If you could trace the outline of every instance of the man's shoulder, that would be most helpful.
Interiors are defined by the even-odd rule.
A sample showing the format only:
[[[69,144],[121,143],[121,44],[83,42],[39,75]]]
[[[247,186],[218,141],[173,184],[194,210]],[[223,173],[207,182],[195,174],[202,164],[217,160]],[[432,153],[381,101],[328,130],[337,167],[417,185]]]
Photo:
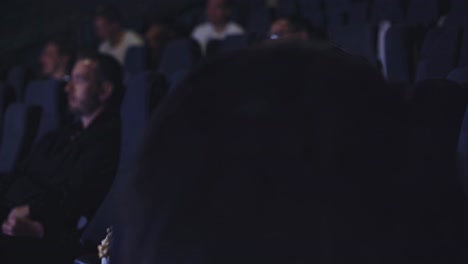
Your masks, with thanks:
[[[245,30],[238,24],[232,21],[228,23],[226,30],[228,34],[241,34],[245,33]]]
[[[125,43],[129,44],[130,45],[143,45],[144,43],[143,39],[137,32],[130,30],[126,30],[125,33]]]
[[[120,116],[116,111],[111,113],[104,113],[99,119],[95,120],[95,122],[89,129],[88,133],[91,138],[94,138],[99,141],[103,140],[107,141],[120,140],[121,124],[121,120]]]
[[[99,48],[99,52],[106,52],[112,49],[111,48],[111,47],[109,42],[107,41],[105,41],[100,44],[98,50]]]
[[[207,22],[200,24],[196,26],[192,32],[194,33],[192,34],[197,34],[209,32],[213,31],[211,24]]]

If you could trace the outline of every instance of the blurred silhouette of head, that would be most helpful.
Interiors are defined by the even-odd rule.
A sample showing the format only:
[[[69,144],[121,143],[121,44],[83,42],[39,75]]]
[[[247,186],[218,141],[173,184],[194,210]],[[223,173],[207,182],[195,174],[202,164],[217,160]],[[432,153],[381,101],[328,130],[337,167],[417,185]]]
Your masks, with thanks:
[[[339,51],[324,41],[319,44],[306,42],[277,42],[227,54],[207,63],[195,71],[159,108],[152,121],[139,157],[135,173],[127,185],[128,189],[122,200],[121,217],[116,229],[115,254],[112,258],[118,263],[342,263],[375,262],[382,256],[401,253],[393,241],[398,241],[394,231],[398,223],[387,212],[399,204],[399,193],[394,183],[397,179],[388,175],[392,172],[396,148],[393,139],[395,104],[386,92],[384,80],[364,61]]]
[[[230,20],[232,13],[230,0],[208,0],[208,2],[206,8],[206,12],[207,20],[211,23],[216,26],[224,26]]]
[[[73,52],[71,47],[67,40],[63,38],[58,38],[49,41],[45,44],[40,57],[40,61],[42,69],[42,74],[46,77],[63,80],[68,73],[69,67],[72,60]]]
[[[284,39],[295,39],[299,40],[318,39],[325,39],[325,33],[321,30],[312,26],[308,21],[299,17],[295,16],[291,16],[289,17],[281,18],[272,23],[269,34],[271,40]]]
[[[113,41],[118,38],[122,30],[121,26],[122,18],[120,12],[116,7],[109,5],[102,5],[97,8],[94,18],[94,25],[97,36],[103,41]]]
[[[171,27],[164,23],[155,22],[150,25],[146,33],[145,38],[149,48],[155,53],[161,54],[168,42],[175,37],[175,32]]]
[[[118,105],[123,95],[123,76],[120,64],[113,58],[107,55],[90,53],[80,55],[73,69],[71,79],[65,88],[68,95],[68,104],[71,112],[79,116],[91,115],[98,110],[104,108]]]

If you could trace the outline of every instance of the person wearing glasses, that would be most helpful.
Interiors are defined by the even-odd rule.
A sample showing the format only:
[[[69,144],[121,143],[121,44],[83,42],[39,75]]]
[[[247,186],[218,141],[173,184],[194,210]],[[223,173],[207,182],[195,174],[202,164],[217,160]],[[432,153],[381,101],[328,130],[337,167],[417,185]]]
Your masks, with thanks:
[[[313,26],[306,20],[296,16],[288,16],[290,17],[281,18],[273,22],[270,28],[269,37],[270,40],[287,39],[305,40],[316,39],[326,39],[325,33],[321,30]]]

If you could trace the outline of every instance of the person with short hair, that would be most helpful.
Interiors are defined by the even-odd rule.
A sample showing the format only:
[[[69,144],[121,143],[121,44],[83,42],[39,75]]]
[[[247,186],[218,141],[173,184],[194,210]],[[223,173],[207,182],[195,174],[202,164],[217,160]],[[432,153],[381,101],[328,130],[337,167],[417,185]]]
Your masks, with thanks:
[[[149,27],[147,31],[146,30],[145,40],[150,52],[151,65],[156,69],[159,64],[159,62],[166,46],[176,35],[175,31],[167,24],[163,22],[153,22]]]
[[[195,28],[192,33],[192,37],[199,43],[203,52],[206,52],[207,45],[210,40],[220,40],[224,39],[228,36],[235,35],[241,35],[245,33],[244,29],[239,25],[232,21],[231,22],[232,8],[230,0],[209,0],[206,7],[206,12],[207,22],[200,25]]]
[[[114,235],[112,259],[119,264],[148,263],[259,264],[312,263],[467,263],[466,244],[466,203],[459,183],[446,179],[446,170],[439,173],[439,179],[424,177],[407,168],[408,137],[407,110],[387,86],[383,78],[366,61],[342,51],[327,41],[279,41],[233,52],[207,62],[194,71],[160,109],[152,120],[135,169],[126,190],[122,189],[123,203],[119,208],[120,216],[113,230]]]
[[[112,6],[99,6],[96,12],[94,20],[94,24],[97,36],[103,41],[99,48],[100,53],[108,54],[114,57],[122,64],[124,63],[126,53],[129,48],[133,46],[140,46],[144,45],[143,38],[133,31],[122,28],[122,18],[118,9]]]
[[[287,17],[278,19],[272,23],[269,34],[269,38],[272,40],[283,39],[295,39],[299,40],[322,39],[326,39],[326,34],[321,30],[313,26],[306,20],[300,17],[294,16]]]
[[[46,43],[43,49],[40,57],[40,61],[42,74],[45,78],[49,78],[66,81],[69,76],[69,70],[73,55],[73,51],[70,45],[66,39],[62,38],[59,38],[50,40]]]
[[[77,118],[78,122],[51,133],[42,139],[19,169],[0,183],[0,216],[3,222],[0,239],[0,263],[71,263],[78,254],[80,232],[76,229],[80,218],[90,219],[96,211],[109,189],[117,170],[120,148],[120,118],[118,107],[123,94],[122,73],[121,67],[115,59],[107,55],[97,54],[88,54],[79,58],[73,69],[71,79],[66,88],[69,109]]]

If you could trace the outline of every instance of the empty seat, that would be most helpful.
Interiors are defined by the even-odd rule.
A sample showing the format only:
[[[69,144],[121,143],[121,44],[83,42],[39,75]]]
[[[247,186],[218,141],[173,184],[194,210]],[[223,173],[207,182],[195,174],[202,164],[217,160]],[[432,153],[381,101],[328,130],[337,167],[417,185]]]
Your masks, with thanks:
[[[468,8],[464,10],[454,10],[450,11],[445,20],[444,26],[456,27],[468,27],[468,16],[466,15],[468,11]]]
[[[124,64],[124,69],[127,74],[141,73],[147,70],[149,65],[148,61],[149,57],[149,54],[146,47],[132,47],[130,48],[129,48],[126,54]]]
[[[0,150],[0,174],[7,175],[15,169],[19,162],[28,152],[31,146],[37,131],[41,112],[39,108],[35,106],[30,106],[20,103],[14,103],[9,106],[6,112],[3,124],[2,139],[2,144]]]
[[[66,114],[66,104],[64,88],[65,83],[55,80],[48,80],[44,81],[33,81],[28,85],[24,102],[30,105],[35,105],[40,107],[42,111],[38,133],[36,138],[39,140],[48,133],[59,128],[64,123]]]
[[[227,52],[236,50],[248,47],[249,43],[249,37],[245,35],[239,35],[237,36],[229,36],[224,40],[220,43],[220,45],[218,49],[218,52]]]
[[[315,27],[324,29],[325,27],[325,18],[322,6],[322,1],[320,0],[299,0],[298,3],[299,11],[299,15],[305,19],[312,25]]]
[[[417,84],[414,98],[411,103],[411,110],[409,114],[409,136],[408,141],[409,145],[407,158],[409,166],[409,174],[414,180],[412,191],[417,189],[419,204],[425,207],[415,209],[425,211],[423,219],[429,216],[436,217],[429,226],[421,226],[423,236],[437,233],[447,238],[443,243],[453,240],[460,235],[460,222],[466,222],[462,215],[466,206],[461,183],[457,173],[457,147],[464,114],[468,101],[468,90],[461,87],[456,83],[445,80],[428,80]],[[456,249],[451,253],[443,253],[453,257],[458,248],[444,244],[444,246],[438,246],[439,251]],[[435,241],[422,241],[421,243],[429,243],[434,245],[440,243]],[[442,216],[443,220],[436,216]]]
[[[250,42],[250,38],[246,35],[236,35],[232,36],[228,36],[223,40],[212,40],[208,43],[207,48],[207,56],[211,56],[220,53],[233,51],[248,47]]]
[[[22,101],[24,97],[24,93],[26,85],[29,80],[28,79],[28,75],[27,70],[22,67],[18,66],[17,66],[15,67],[14,67],[9,71],[8,76],[7,83],[13,87],[15,92],[15,96],[17,101]]]
[[[191,71],[187,70],[183,70],[177,72],[172,75],[169,83],[170,87],[170,92],[172,92],[190,75]]]
[[[466,15],[468,12],[468,1],[464,0],[452,0],[451,3],[451,7],[445,21],[445,25],[454,27],[456,26],[467,27],[468,25],[468,16]]]
[[[127,90],[122,103],[121,108],[122,135],[120,161],[118,171],[113,184],[107,196],[93,218],[86,227],[81,239],[83,243],[91,242],[95,244],[99,243],[106,235],[106,229],[114,224],[114,220],[116,219],[115,212],[116,205],[123,186],[127,184],[133,164],[136,159],[137,150],[142,139],[144,131],[149,120],[152,111],[156,104],[158,99],[158,94],[166,88],[159,85],[161,77],[148,72],[131,75],[127,81]],[[158,85],[153,84],[158,83]]]
[[[249,14],[248,16],[246,29],[249,34],[258,39],[263,39],[267,37],[269,30],[271,22],[270,11],[265,7],[257,7],[253,9],[252,9]]]
[[[399,25],[393,25],[387,32],[385,39],[385,66],[387,79],[390,81],[395,82],[411,83],[414,75],[413,69],[415,56],[417,47],[414,30],[410,27]]]
[[[439,9],[439,5],[438,0],[409,0],[407,12],[406,17],[406,24],[411,25],[418,26],[416,25],[428,26],[436,23],[439,17],[440,12]]]
[[[201,57],[201,51],[199,46],[197,42],[191,39],[178,39],[170,42],[167,46],[162,56],[159,68],[159,72],[168,78],[170,77],[170,75],[179,70],[189,69],[196,64]]]
[[[417,82],[409,116],[410,120],[411,132],[410,144],[414,147],[416,152],[410,155],[410,159],[419,162],[418,168],[422,176],[445,177],[455,177],[456,168],[455,163],[455,156],[463,119],[468,100],[468,90],[461,87],[455,82],[439,79]]]
[[[376,30],[374,26],[370,25],[348,25],[344,26],[334,27],[330,32],[330,38],[337,46],[350,53],[354,55],[362,56],[368,60],[370,64],[376,67],[378,66],[376,48]]]
[[[328,1],[324,1],[325,12],[326,20],[326,24],[328,28],[343,25],[348,23],[350,6],[350,1],[348,0],[330,0]],[[303,0],[306,1],[308,0]]]
[[[420,80],[438,78],[445,78],[451,70],[455,68],[458,60],[458,52],[460,41],[461,31],[456,28],[436,28],[431,30],[426,34],[420,54],[420,60],[418,64],[416,79]]]
[[[282,17],[298,14],[297,1],[293,0],[278,0],[277,4],[276,13],[277,17]]]
[[[463,38],[461,46],[460,56],[459,58],[458,67],[468,67],[468,27],[466,27],[464,31]]]
[[[371,23],[377,24],[383,21],[389,21],[393,23],[397,23],[403,21],[403,9],[401,1],[389,0],[374,0],[372,5],[371,12]]]
[[[360,2],[352,3],[349,13],[349,23],[352,24],[362,24],[367,23],[368,19],[369,7],[369,3],[366,1],[362,1],[364,2]]]
[[[451,71],[447,77],[448,80],[454,81],[464,86],[465,88],[468,84],[468,68],[459,68],[452,71]]]
[[[468,18],[466,15],[468,11],[468,1],[464,0],[452,0],[445,24],[445,25],[450,26],[468,26]]]

